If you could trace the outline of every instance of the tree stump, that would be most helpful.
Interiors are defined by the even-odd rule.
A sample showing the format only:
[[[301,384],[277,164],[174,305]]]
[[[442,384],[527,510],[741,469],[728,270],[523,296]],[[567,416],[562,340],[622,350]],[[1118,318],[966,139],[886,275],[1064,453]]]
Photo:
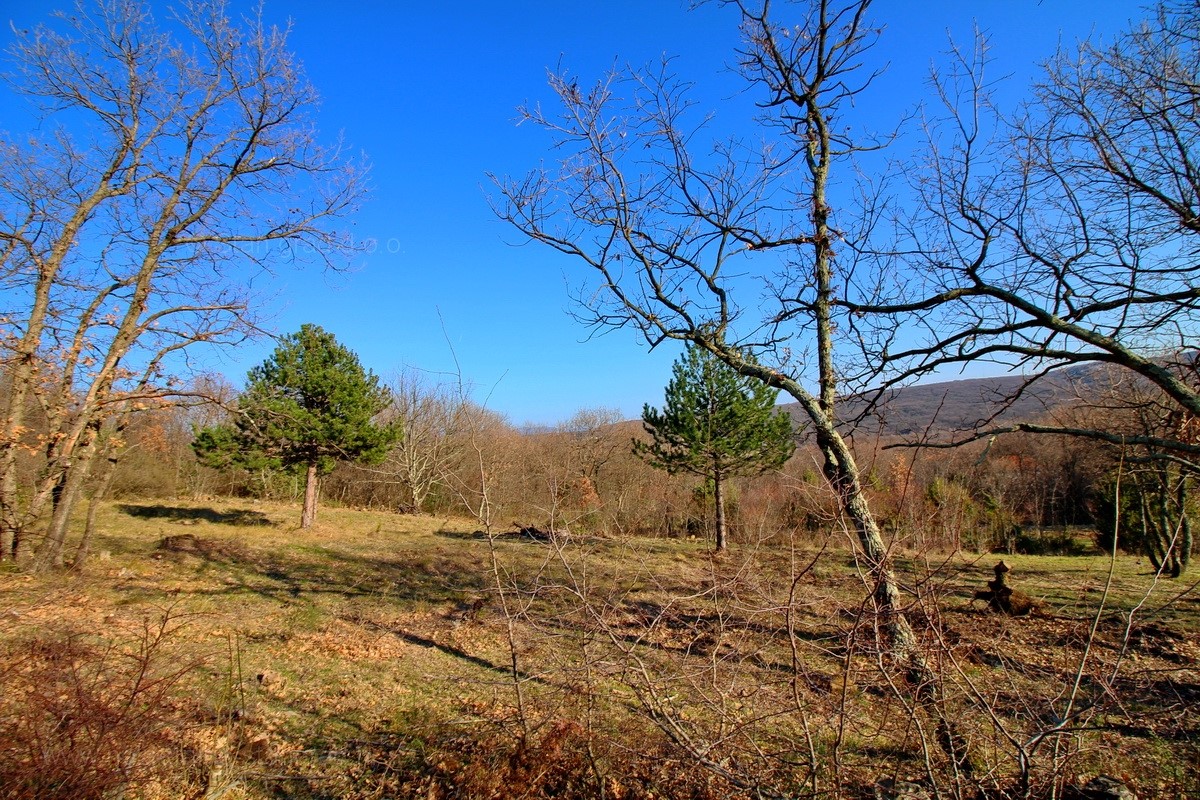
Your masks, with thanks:
[[[874,789],[875,800],[933,800],[930,792],[919,784],[904,780],[897,780],[890,778],[883,778],[876,782]]]
[[[981,599],[987,601],[989,608],[993,611],[1011,616],[1026,616],[1036,609],[1036,601],[1027,595],[1014,589],[1007,584],[1007,575],[1012,569],[1002,560],[994,567],[995,579],[988,582],[988,589],[975,591],[975,599]]]
[[[1082,787],[1068,787],[1064,793],[1065,800],[1137,800],[1136,794],[1127,786],[1120,781],[1111,777],[1102,775],[1094,778]]]

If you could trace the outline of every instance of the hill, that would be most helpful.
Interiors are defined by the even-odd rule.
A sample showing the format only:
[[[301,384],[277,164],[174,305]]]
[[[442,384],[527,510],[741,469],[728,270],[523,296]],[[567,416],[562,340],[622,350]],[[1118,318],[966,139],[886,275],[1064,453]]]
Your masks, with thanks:
[[[1046,415],[1077,398],[1098,380],[1095,367],[1080,367],[1049,374],[1027,387],[1028,377],[1020,375],[965,379],[907,386],[896,389],[877,397],[865,394],[846,397],[841,401],[840,418],[846,426],[853,424],[856,429],[874,432],[885,438],[944,437],[948,434],[975,429],[993,417],[1006,422],[1035,419]],[[782,406],[800,424],[808,421],[798,403],[789,403]]]

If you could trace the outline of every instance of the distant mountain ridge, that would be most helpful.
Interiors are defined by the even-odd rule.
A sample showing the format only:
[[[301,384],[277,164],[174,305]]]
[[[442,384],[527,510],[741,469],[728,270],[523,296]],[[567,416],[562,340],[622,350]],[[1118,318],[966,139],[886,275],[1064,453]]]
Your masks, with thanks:
[[[856,420],[855,430],[891,438],[910,438],[929,435],[936,439],[948,433],[972,430],[998,412],[1000,421],[1009,423],[1040,418],[1078,397],[1080,390],[1094,382],[1096,367],[1083,366],[1057,371],[1041,378],[1022,392],[1030,377],[1021,375],[963,379],[907,386],[892,390],[877,399],[875,407],[866,414],[869,396],[852,396],[839,400],[839,419],[844,422]],[[807,423],[807,417],[797,402],[780,404],[799,425]]]

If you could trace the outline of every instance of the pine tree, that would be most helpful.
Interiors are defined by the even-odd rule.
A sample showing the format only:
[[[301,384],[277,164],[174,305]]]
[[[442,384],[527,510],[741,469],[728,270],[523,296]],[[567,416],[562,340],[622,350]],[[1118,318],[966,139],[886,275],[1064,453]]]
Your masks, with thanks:
[[[673,474],[682,472],[703,476],[711,489],[715,505],[716,549],[726,548],[727,532],[724,503],[725,480],[736,475],[756,475],[784,465],[795,449],[791,417],[775,409],[777,391],[754,379],[745,377],[701,348],[691,346],[673,366],[673,378],[666,388],[664,409],[660,412],[647,404],[643,413],[644,428],[652,440],[635,442],[634,450],[652,465]]]
[[[269,359],[248,372],[246,388],[238,401],[234,425],[198,431],[193,447],[204,462],[214,466],[265,464],[306,469],[306,486],[301,528],[309,528],[315,519],[320,474],[327,474],[339,460],[378,464],[401,435],[398,426],[374,424],[373,419],[390,404],[390,394],[374,374],[362,367],[356,355],[319,326],[305,323],[298,332],[284,338]]]

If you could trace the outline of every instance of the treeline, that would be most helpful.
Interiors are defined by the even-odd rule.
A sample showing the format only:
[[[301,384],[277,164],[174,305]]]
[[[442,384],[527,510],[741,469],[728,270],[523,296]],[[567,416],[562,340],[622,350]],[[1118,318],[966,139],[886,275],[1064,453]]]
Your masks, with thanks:
[[[322,482],[322,502],[403,513],[467,515],[500,529],[519,526],[605,535],[710,536],[712,526],[711,499],[703,481],[656,470],[633,452],[632,441],[645,436],[639,421],[625,420],[614,409],[582,409],[559,425],[542,428],[522,427],[442,386],[429,384],[413,373],[391,380],[393,403],[385,416],[399,421],[405,436],[379,465],[340,464]],[[1015,434],[946,451],[926,448],[888,448],[885,440],[859,442],[871,504],[897,543],[910,548],[1031,551],[1048,547],[1067,547],[1062,532],[1073,526],[1094,526],[1116,467],[1113,454],[1089,441],[1073,437]],[[166,407],[140,415],[126,432],[110,491],[113,496],[205,497],[228,496],[300,502],[304,491],[303,471],[237,468],[220,471],[201,465],[191,451],[192,431],[220,421],[224,413],[217,405]],[[759,477],[735,479],[729,505],[734,541],[758,541],[784,530],[804,529],[818,536],[831,530],[838,514],[820,473],[818,454],[805,441],[784,468]],[[208,379],[203,390],[232,400],[233,388]]]

